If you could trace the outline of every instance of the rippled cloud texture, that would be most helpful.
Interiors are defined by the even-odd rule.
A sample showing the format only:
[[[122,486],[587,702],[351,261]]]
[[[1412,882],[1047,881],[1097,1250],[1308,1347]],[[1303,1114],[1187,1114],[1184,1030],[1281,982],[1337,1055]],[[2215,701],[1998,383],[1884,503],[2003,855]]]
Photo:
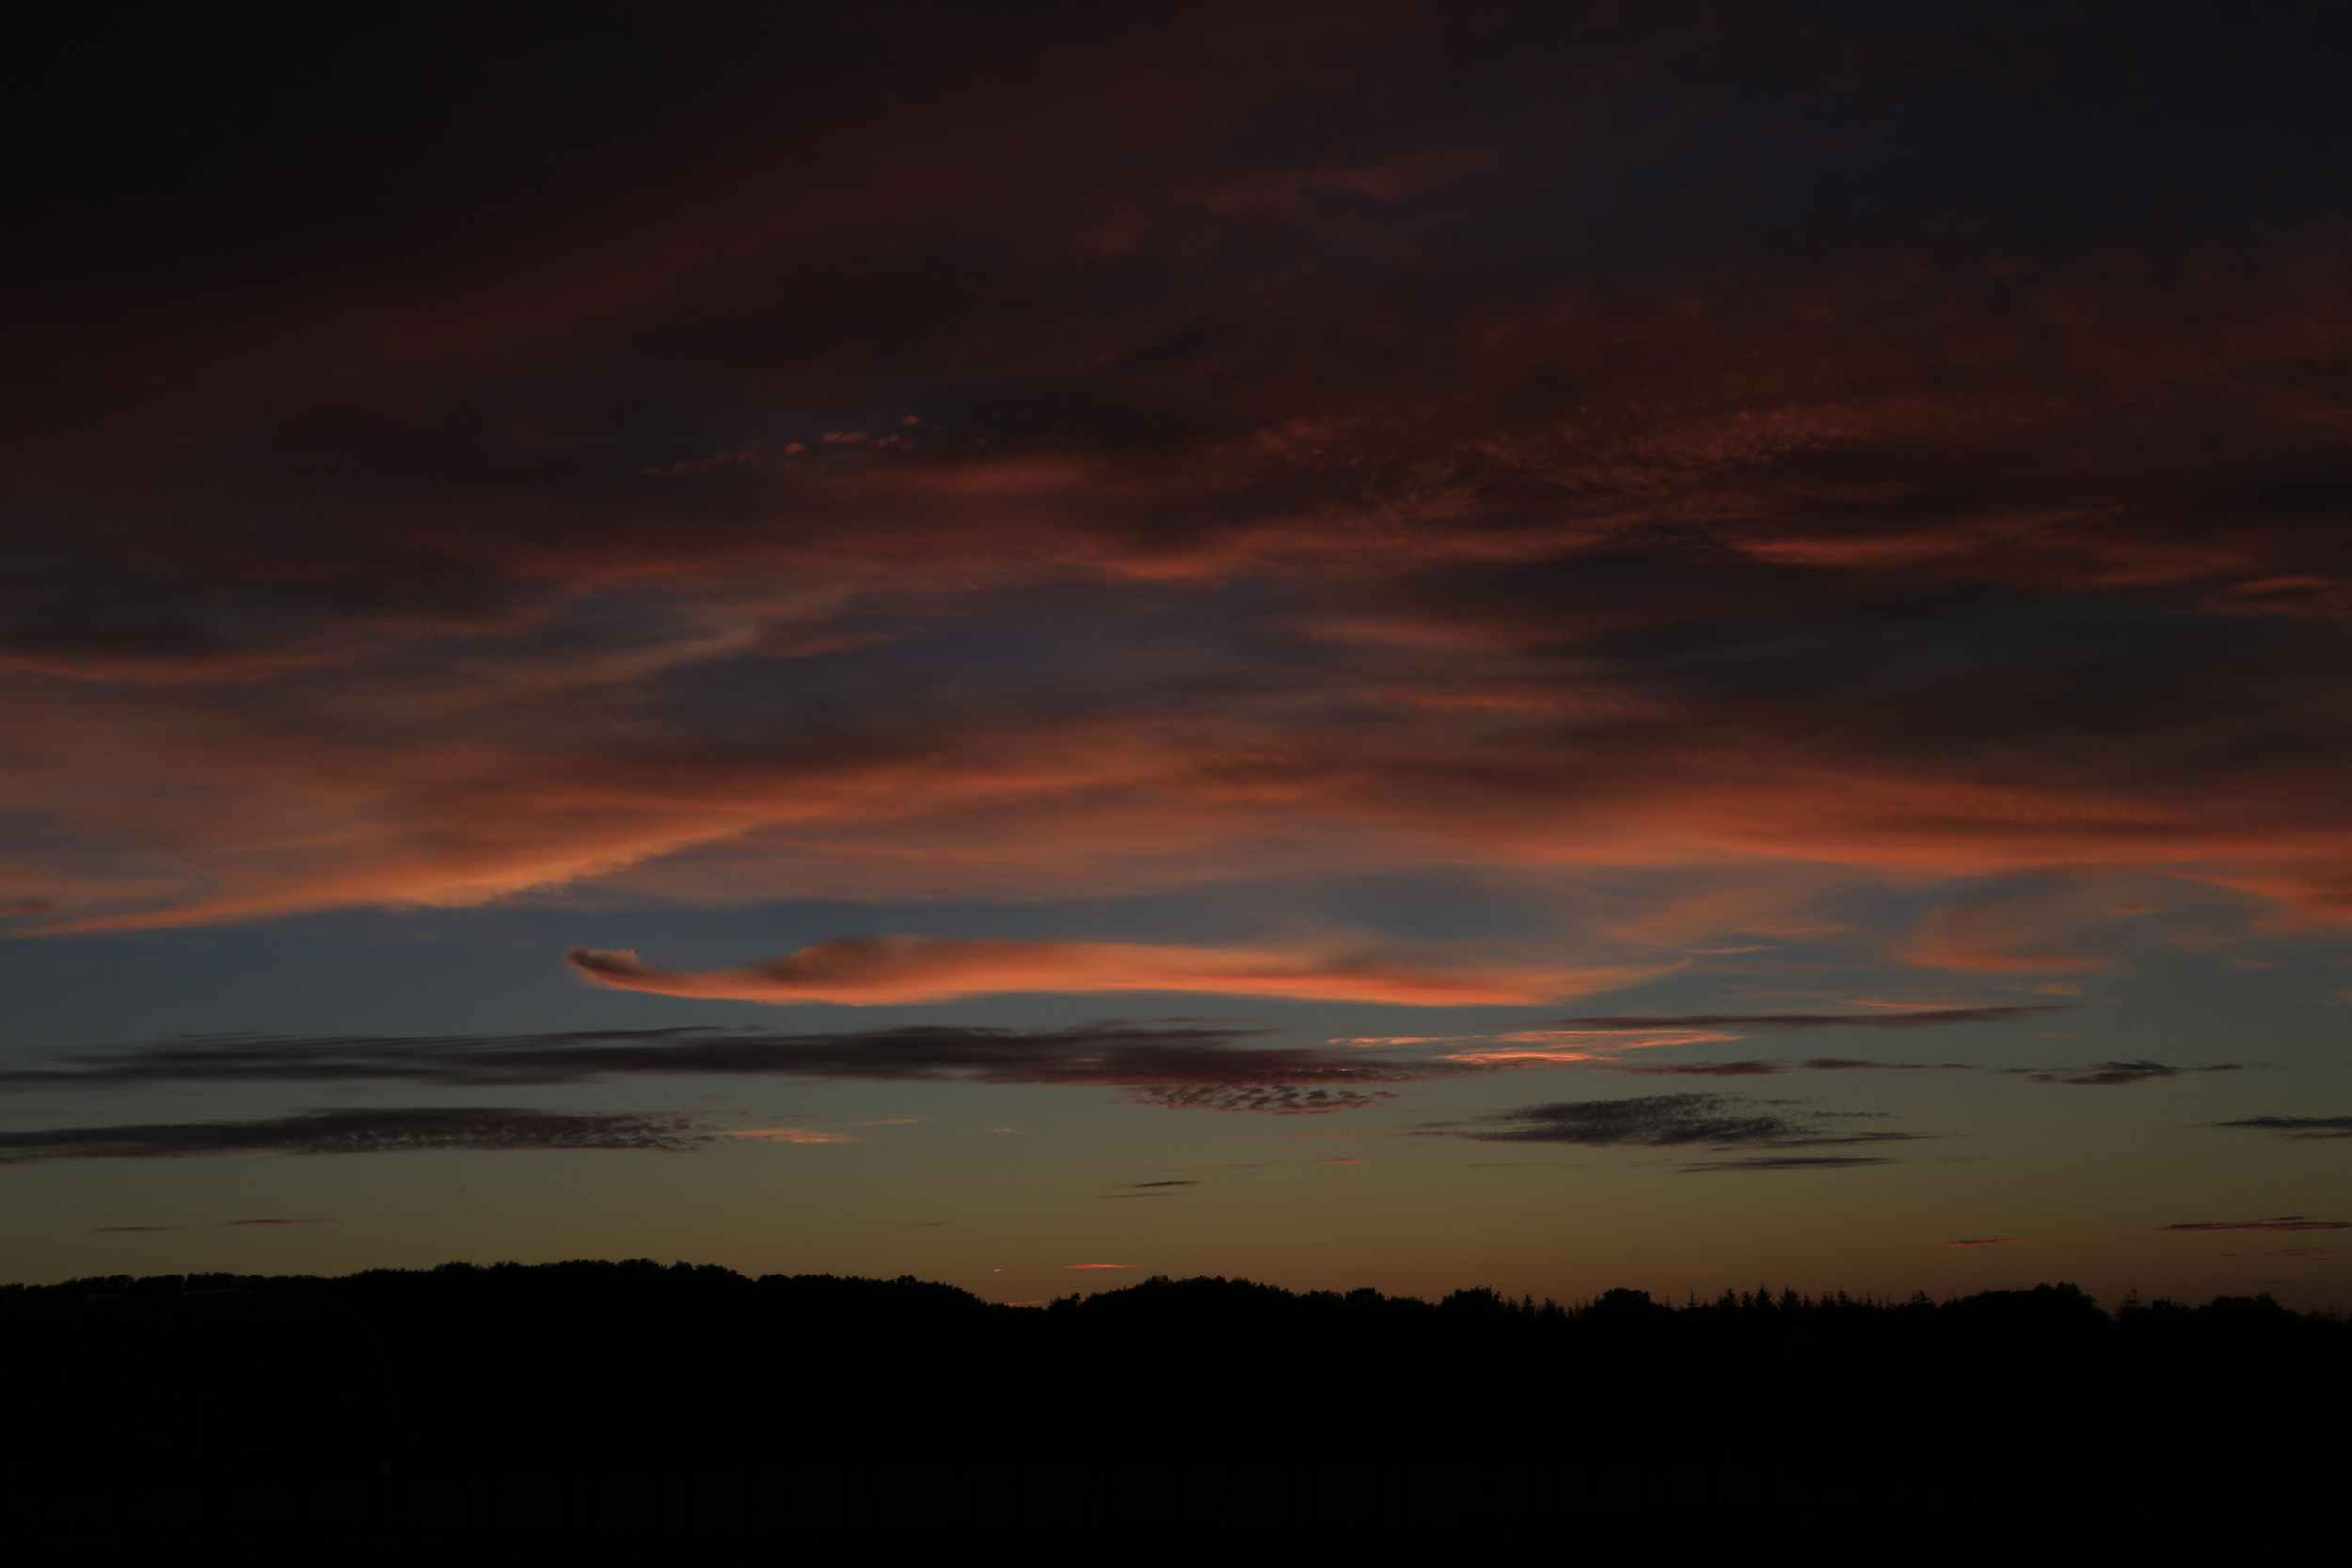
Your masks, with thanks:
[[[14,839],[0,896],[41,930],[127,930],[371,904],[459,904],[584,882],[674,898],[1025,895],[1188,884],[1278,867],[1637,868],[1663,879],[1591,912],[1595,951],[1820,927],[1820,899],[1853,881],[2041,874],[2026,893],[1955,895],[1883,944],[1909,963],[1999,975],[2088,967],[2151,880],[2233,892],[2237,920],[2337,919],[2352,898],[2342,509],[2352,310],[2342,268],[2341,141],[2300,134],[2324,73],[2284,40],[2224,68],[2209,37],[2140,16],[2123,39],[1994,5],[1870,23],[1777,8],[909,8],[828,19],[711,10],[563,20],[568,55],[494,25],[445,58],[427,12],[286,87],[288,40],[158,36],[133,55],[54,62],[86,160],[36,192],[21,267],[52,305],[17,353],[19,521],[0,642]],[[184,127],[163,154],[111,119],[130,102]]]

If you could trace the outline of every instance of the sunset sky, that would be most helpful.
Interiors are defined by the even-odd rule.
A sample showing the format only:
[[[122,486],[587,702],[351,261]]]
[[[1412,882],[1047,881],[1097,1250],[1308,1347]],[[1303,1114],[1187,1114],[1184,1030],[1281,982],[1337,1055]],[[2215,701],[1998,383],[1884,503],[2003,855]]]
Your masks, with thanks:
[[[0,1279],[626,1257],[943,1280],[1018,1302],[1170,1273],[1398,1291],[1967,1291],[2063,1278],[2097,1293],[2352,1298],[2352,137],[2335,8],[1930,4],[1263,4],[377,7],[294,14],[62,15],[19,39],[7,546],[0,572]]]

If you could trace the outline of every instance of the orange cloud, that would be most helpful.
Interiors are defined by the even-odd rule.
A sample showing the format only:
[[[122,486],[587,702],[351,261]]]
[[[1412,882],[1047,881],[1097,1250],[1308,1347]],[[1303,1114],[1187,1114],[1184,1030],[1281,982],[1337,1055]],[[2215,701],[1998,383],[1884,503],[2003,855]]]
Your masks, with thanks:
[[[764,1128],[725,1130],[720,1135],[727,1137],[802,1144],[834,1144],[858,1141],[849,1134],[803,1127]]]
[[[1607,1062],[1628,1050],[1732,1041],[1743,1037],[1736,1034],[1690,1030],[1644,1031],[1564,1029],[1518,1031],[1492,1037],[1494,1045],[1443,1056],[1439,1059],[1477,1064],[1568,1064]]]
[[[1661,972],[1629,968],[1545,972],[1438,968],[1389,958],[1135,944],[886,936],[845,938],[800,950],[771,962],[703,972],[667,970],[645,964],[633,952],[575,948],[566,957],[576,972],[598,984],[672,995],[778,1003],[829,1002],[860,1005],[916,1002],[1005,992],[1178,991],[1428,1006],[1520,1004],[1629,985]]]
[[[396,220],[408,261],[273,230],[183,233],[204,200],[111,214],[186,274],[137,289],[41,245],[106,225],[28,222],[48,314],[18,356],[40,409],[0,433],[24,505],[0,637],[1,807],[26,828],[0,855],[0,914],[78,934],[262,919],[346,906],[466,905],[571,886],[688,900],[1040,896],[1415,867],[1555,888],[1626,966],[1726,933],[1854,941],[1925,965],[2018,974],[2109,963],[2091,905],[1932,915],[1908,939],[1827,918],[1852,891],[1990,877],[2174,879],[2245,895],[2240,921],[2352,913],[2344,655],[2324,630],[2352,608],[2339,495],[2352,308],[2331,230],[2080,245],[1973,217],[1732,232],[1761,183],[1604,122],[1624,81],[1690,83],[1677,121],[1747,138],[1737,76],[1771,27],[1722,17],[1678,40],[1597,20],[1512,48],[1437,9],[1251,8],[884,52],[893,64],[645,125],[572,124],[575,179],[499,185],[500,159],[383,187],[453,194]],[[973,963],[952,984],[1174,989],[1382,1000],[1517,998],[1554,977],[1388,974],[1313,955],[1220,953],[1166,969],[1103,952]],[[1571,258],[1529,213],[1616,211],[1582,182],[1684,194],[1638,221],[1640,267],[1603,231]],[[1434,68],[1477,82],[1502,62],[1568,90],[1426,93]],[[1791,181],[1844,156],[1786,125]],[[303,226],[304,207],[240,194],[210,207]],[[1784,87],[1841,103],[1849,86],[1793,66]],[[2035,152],[2019,182],[2074,166]]]

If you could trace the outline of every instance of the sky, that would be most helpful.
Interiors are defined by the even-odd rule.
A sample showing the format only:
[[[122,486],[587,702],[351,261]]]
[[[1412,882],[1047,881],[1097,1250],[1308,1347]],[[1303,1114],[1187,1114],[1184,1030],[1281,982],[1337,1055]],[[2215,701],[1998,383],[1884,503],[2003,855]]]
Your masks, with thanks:
[[[1772,1288],[1939,1294],[2065,1278],[2103,1297],[2251,1293],[2352,1309],[2352,148],[2331,8],[1931,4],[1301,4],[357,7],[311,15],[50,16],[19,40],[7,496],[0,639],[0,1278],[654,1256],[765,1272],[917,1275],[1022,1302],[1169,1273],[1413,1293]]]

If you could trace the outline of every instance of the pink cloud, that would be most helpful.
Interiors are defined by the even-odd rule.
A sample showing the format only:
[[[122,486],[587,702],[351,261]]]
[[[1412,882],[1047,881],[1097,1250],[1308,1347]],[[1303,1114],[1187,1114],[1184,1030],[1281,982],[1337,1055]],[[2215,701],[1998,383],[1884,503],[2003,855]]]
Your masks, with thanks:
[[[1630,969],[1534,972],[1442,968],[1381,958],[1351,958],[1263,950],[894,936],[845,938],[795,952],[771,962],[703,972],[670,971],[644,964],[632,952],[574,949],[568,958],[575,971],[598,984],[673,995],[771,1002],[898,1003],[1007,992],[1082,993],[1152,990],[1381,1002],[1417,1006],[1528,1003],[1631,984],[1658,971]]]
[[[1486,1037],[1495,1043],[1441,1057],[1446,1060],[1492,1065],[1604,1064],[1626,1051],[1731,1041],[1743,1037],[1737,1034],[1700,1030],[1620,1030],[1550,1029],[1516,1031]]]
[[[1549,883],[1632,974],[1655,948],[1743,951],[1740,934],[1860,942],[1920,964],[2004,975],[2099,970],[2115,929],[2088,898],[1990,906],[1960,892],[1907,937],[1848,933],[1822,913],[1850,890],[2035,874],[2058,886],[2163,879],[2242,895],[2239,923],[2352,912],[2343,671],[2292,633],[2352,608],[2352,558],[2326,504],[2352,318],[2333,233],[2087,248],[1867,234],[1706,244],[1636,270],[1533,263],[1509,242],[1462,253],[1463,217],[1525,209],[1529,156],[1635,187],[1657,171],[1584,119],[1611,87],[1740,46],[1740,23],[1657,55],[1603,25],[1554,58],[1510,136],[1419,86],[1461,38],[1438,12],[1320,7],[1152,22],[782,94],[747,116],[682,117],[649,143],[581,143],[582,198],[481,191],[402,221],[418,264],[241,243],[255,277],[127,291],[64,272],[23,368],[43,406],[7,434],[38,556],[87,547],[70,573],[15,580],[0,664],[8,808],[37,826],[0,863],[0,911],[65,933],[134,930],[365,905],[466,905],[570,886],[700,901],[1127,893],[1298,873],[1438,867]],[[1513,999],[1591,974],[1385,974],[1323,955],[1216,950],[1177,966],[1065,943],[1062,958],[933,965],[932,982],[997,990],[1025,965],[1061,990],[1177,989],[1387,1001]],[[1126,594],[1211,650],[1193,666],[1124,629],[970,684],[971,648]],[[2000,602],[2054,637],[2086,606],[2111,619],[2046,659],[1955,632],[1949,669],[1883,636],[1890,607]],[[1343,100],[1391,104],[1378,132],[1263,135],[1268,113]],[[899,366],[906,400],[859,407],[848,364]],[[2103,651],[2155,617],[2204,626],[2109,665]],[[1703,668],[1650,656],[1663,644],[1717,651]]]

